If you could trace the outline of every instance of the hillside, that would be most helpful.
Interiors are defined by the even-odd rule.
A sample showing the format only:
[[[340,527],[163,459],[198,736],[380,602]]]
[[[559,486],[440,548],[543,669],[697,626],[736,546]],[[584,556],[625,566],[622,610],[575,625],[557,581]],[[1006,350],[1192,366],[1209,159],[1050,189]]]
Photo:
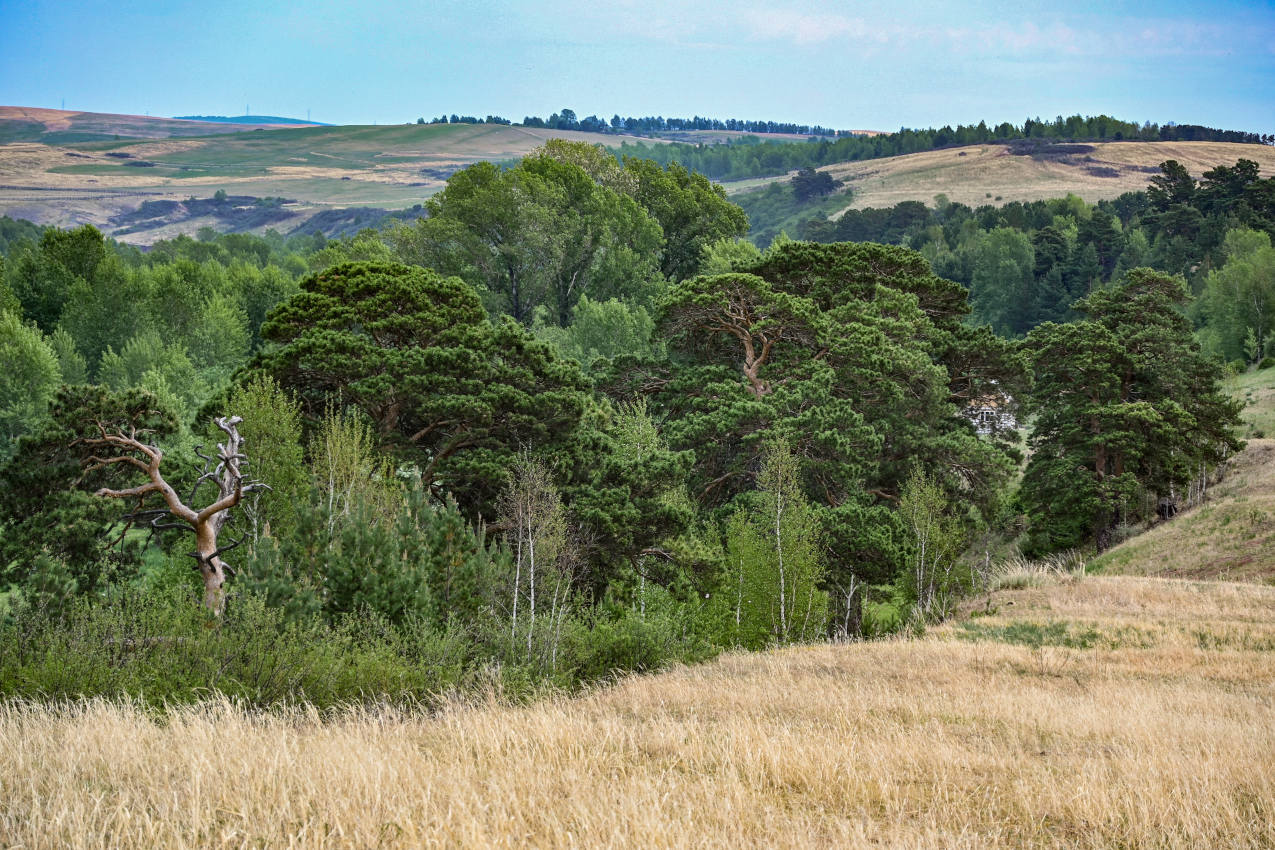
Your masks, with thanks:
[[[1244,411],[1246,447],[1226,467],[1221,478],[1212,487],[1207,501],[1110,550],[1094,562],[1094,568],[1110,573],[1234,581],[1261,582],[1275,586],[1275,441],[1270,435],[1275,434],[1275,368],[1234,377],[1228,382],[1234,394],[1247,403]]]
[[[519,158],[552,138],[568,138],[619,146],[628,137],[497,125],[322,126],[263,128],[139,118],[144,130],[159,135],[174,124],[199,128],[200,138],[154,138],[51,144],[37,139],[0,145],[0,214],[63,227],[89,223],[126,241],[145,244],[208,226],[225,231],[226,222],[204,217],[175,214],[150,221],[152,226],[138,227],[133,215],[144,201],[184,202],[190,198],[211,198],[218,190],[251,198],[287,198],[287,216],[270,224],[283,232],[298,228],[320,211],[361,206],[401,209],[413,206],[440,189],[450,174],[478,160],[501,161]],[[68,112],[72,125],[83,117]],[[99,116],[99,123],[121,116]]]
[[[625,680],[581,698],[555,698],[520,707],[500,703],[455,704],[435,716],[371,709],[325,717],[308,710],[256,715],[222,701],[163,712],[158,724],[138,708],[96,702],[55,706],[7,704],[0,717],[0,836],[21,847],[371,846],[702,847],[1270,847],[1275,836],[1275,730],[1268,721],[1275,690],[1275,587],[1125,577],[1092,577],[994,593],[981,616],[933,630],[922,639],[800,647],[757,655],[733,654],[706,665]]]
[[[844,182],[853,199],[843,208],[890,207],[902,201],[920,201],[932,206],[935,194],[945,194],[951,201],[973,206],[1014,201],[1030,201],[1076,194],[1090,203],[1145,189],[1149,176],[1159,173],[1159,163],[1175,158],[1196,176],[1220,164],[1232,165],[1239,157],[1258,161],[1263,176],[1275,175],[1275,147],[1221,142],[1097,142],[1040,147],[1018,144],[991,144],[945,149],[861,162],[835,164],[819,169]],[[757,190],[783,178],[749,180],[723,184],[731,195]]]
[[[331,126],[323,122],[314,122],[306,120],[275,116],[252,115],[232,116],[175,116],[176,120],[245,125],[272,125],[285,126],[292,125],[315,126]]]
[[[0,144],[15,142],[41,142],[47,144],[77,143],[91,141],[146,138],[153,139],[240,132],[259,127],[271,127],[305,122],[287,120],[279,124],[258,120],[242,123],[226,120],[215,124],[204,120],[98,113],[25,107],[0,106]]]
[[[246,125],[6,107],[0,107],[0,214],[63,227],[89,223],[125,241],[144,244],[208,226],[218,230],[263,230],[267,225],[283,232],[324,227],[334,209],[369,208],[350,219],[373,224],[388,210],[406,210],[441,189],[449,175],[473,162],[514,160],[551,138],[579,139],[613,147],[635,140],[627,136],[482,124],[358,126],[300,126]],[[1215,142],[1114,142],[1041,146],[1024,143],[980,145],[828,166],[823,169],[846,184],[853,208],[891,206],[904,199],[932,203],[937,193],[970,205],[1058,197],[1071,192],[1091,202],[1142,188],[1164,159],[1179,159],[1195,174],[1242,157],[1258,160],[1264,174],[1275,174],[1275,147]],[[286,199],[268,225],[257,224],[258,216],[208,217],[182,207],[190,199],[210,199],[218,190],[249,199]],[[818,212],[834,217],[847,206],[843,194],[775,214],[794,222]],[[733,195],[788,180],[778,177],[724,184]],[[158,216],[137,215],[143,201],[167,202],[169,212]],[[699,143],[712,143],[736,134],[711,131],[688,131]]]

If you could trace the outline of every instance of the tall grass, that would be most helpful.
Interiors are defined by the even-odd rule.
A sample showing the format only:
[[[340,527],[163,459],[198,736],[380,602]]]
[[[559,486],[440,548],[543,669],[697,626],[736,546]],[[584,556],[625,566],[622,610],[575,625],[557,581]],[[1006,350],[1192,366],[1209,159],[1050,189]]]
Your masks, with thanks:
[[[1270,724],[1275,668],[1256,642],[1222,641],[1206,647],[1192,632],[1275,634],[1275,589],[1099,577],[1010,593],[1045,601],[1055,615],[1143,624],[1146,634],[1135,644],[1079,649],[954,639],[945,625],[919,640],[812,646],[753,655],[731,654],[709,664],[627,679],[577,698],[556,697],[513,706],[493,696],[445,703],[431,716],[392,707],[354,707],[327,713],[300,706],[259,713],[227,699],[165,710],[157,722],[136,704],[89,700],[56,705],[12,701],[0,708],[0,845],[28,848],[279,847],[991,847],[1251,848],[1275,846],[1275,725]]]
[[[1086,575],[1086,561],[1084,555],[1072,549],[1035,560],[1031,560],[1018,556],[1006,560],[994,566],[985,580],[987,590],[992,591],[1040,586],[1061,581],[1074,581]]]

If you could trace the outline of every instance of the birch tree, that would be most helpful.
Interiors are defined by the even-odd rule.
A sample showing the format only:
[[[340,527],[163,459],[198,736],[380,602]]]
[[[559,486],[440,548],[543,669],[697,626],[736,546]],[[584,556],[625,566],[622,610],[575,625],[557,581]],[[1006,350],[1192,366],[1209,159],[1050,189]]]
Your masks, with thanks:
[[[768,444],[764,451],[757,496],[753,509],[736,513],[728,525],[727,558],[729,577],[727,591],[734,599],[734,619],[738,643],[753,648],[770,642],[782,644],[812,640],[825,633],[829,596],[820,586],[825,574],[822,556],[822,533],[817,517],[800,489],[797,463],[787,443],[777,440]]]
[[[959,525],[951,515],[948,500],[936,480],[918,467],[906,482],[900,497],[898,510],[909,536],[908,581],[915,592],[917,611],[925,618],[942,612],[956,583],[957,557],[961,548],[962,534]]]
[[[529,657],[534,652],[538,628],[549,636],[550,663],[556,663],[556,651],[570,596],[571,569],[572,560],[568,551],[566,511],[548,468],[524,451],[510,470],[500,502],[500,519],[512,552],[514,573],[510,595],[510,647],[524,646]]]

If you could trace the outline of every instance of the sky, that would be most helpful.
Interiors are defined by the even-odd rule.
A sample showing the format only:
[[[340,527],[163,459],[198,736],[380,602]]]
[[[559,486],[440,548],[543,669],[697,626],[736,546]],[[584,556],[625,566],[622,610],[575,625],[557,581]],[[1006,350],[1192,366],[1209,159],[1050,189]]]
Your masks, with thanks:
[[[311,0],[301,3],[248,0],[59,0],[0,0],[0,104],[161,116],[266,114],[343,124],[400,123],[451,113],[520,119],[572,108],[576,113],[760,119],[877,130],[1103,113],[1125,120],[1186,123],[1275,133],[1275,2],[1061,2],[975,0],[959,2],[816,2],[812,0],[615,0],[547,0],[541,2],[362,0]]]

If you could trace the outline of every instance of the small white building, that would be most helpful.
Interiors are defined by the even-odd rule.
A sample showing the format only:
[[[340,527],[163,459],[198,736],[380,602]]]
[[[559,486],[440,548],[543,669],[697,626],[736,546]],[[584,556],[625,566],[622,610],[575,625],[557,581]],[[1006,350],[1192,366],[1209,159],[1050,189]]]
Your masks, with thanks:
[[[1019,427],[1014,411],[1013,399],[1006,395],[994,392],[969,402],[964,415],[971,420],[978,434],[985,435],[1015,430]]]

